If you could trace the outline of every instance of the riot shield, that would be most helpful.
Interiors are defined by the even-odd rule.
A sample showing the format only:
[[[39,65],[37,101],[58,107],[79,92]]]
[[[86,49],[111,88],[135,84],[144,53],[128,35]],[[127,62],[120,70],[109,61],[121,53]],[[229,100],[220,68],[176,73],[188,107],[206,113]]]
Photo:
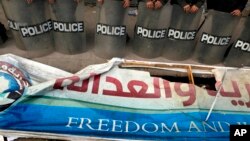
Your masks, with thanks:
[[[21,25],[20,21],[19,23],[18,23],[13,20],[14,19],[18,20],[19,18],[18,11],[15,11],[15,10],[17,6],[17,4],[14,4],[22,1],[8,0],[1,0],[2,5],[7,18],[8,18],[8,24],[13,36],[17,47],[20,49],[24,50],[26,49],[19,32],[19,25]],[[22,25],[28,25],[24,23],[23,23]]]
[[[164,57],[168,59],[175,60],[184,60],[190,58],[194,50],[195,46],[195,39],[200,22],[202,14],[202,9],[200,9],[197,13],[193,14],[189,13],[185,13],[183,9],[178,5],[173,5],[173,7],[171,21],[170,27],[169,27],[165,44],[163,54]]]
[[[242,31],[239,36],[235,41],[226,58],[225,59],[224,64],[228,66],[237,67],[250,66],[250,58],[249,60],[250,54],[250,28],[249,30],[250,24],[250,17],[248,17],[245,21],[242,26]]]
[[[52,27],[51,21],[48,21],[49,17],[49,15],[45,12],[48,7],[46,1],[42,0],[34,0],[31,4],[27,4],[26,1],[22,0],[2,0],[3,6],[4,9],[8,19],[9,19],[9,25],[10,29],[12,29],[14,36],[14,37],[17,42],[17,47],[24,50],[27,50],[28,56],[26,57],[37,57],[49,54],[53,51],[53,37],[50,31]]]
[[[167,34],[167,28],[169,27],[170,23],[171,11],[171,7],[167,4],[160,9],[158,10],[152,10],[147,8],[145,2],[139,2],[138,13],[136,25],[134,35],[133,49],[136,54],[142,57],[147,58],[153,58],[158,57],[162,54],[162,50],[164,46],[164,42]]]
[[[86,35],[84,30],[83,13],[83,7],[79,8],[80,6],[85,4],[82,2],[78,3],[72,0],[63,0],[61,1],[56,1],[52,4],[51,5],[51,15],[53,22],[54,31],[53,36],[54,34],[55,47],[57,51],[62,53],[69,54],[76,54],[84,52],[86,49]],[[78,17],[77,15],[82,15]]]
[[[97,7],[97,14],[99,14],[97,18],[97,21],[95,37],[95,46],[94,51],[97,56],[104,58],[120,57],[124,56],[126,49],[126,27],[124,23],[124,17],[126,10],[127,9],[123,8],[122,1],[110,0],[105,0],[105,1],[101,6],[98,2]]]
[[[209,9],[207,18],[205,22],[200,31],[201,35],[198,42],[195,50],[195,54],[194,56],[199,62],[207,64],[215,64],[220,63],[223,59],[226,51],[229,46],[231,41],[231,37],[234,30],[234,29],[238,23],[240,17],[234,16],[228,13],[221,12],[219,11],[210,10]]]

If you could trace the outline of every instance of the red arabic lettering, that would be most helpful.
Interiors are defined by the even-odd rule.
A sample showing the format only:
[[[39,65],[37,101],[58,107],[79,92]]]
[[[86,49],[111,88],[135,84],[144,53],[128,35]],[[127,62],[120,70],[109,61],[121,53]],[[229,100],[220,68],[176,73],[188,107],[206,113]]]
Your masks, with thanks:
[[[134,95],[134,97],[139,98],[159,98],[161,97],[160,92],[159,82],[159,78],[153,78],[154,90],[154,92],[152,93],[147,93],[148,87],[148,86],[145,82],[136,80],[131,80],[128,84],[128,88],[130,92],[131,95]],[[139,86],[140,88],[141,89],[137,92],[135,89],[135,86]]]
[[[80,92],[87,92],[89,83],[89,79],[86,79],[82,81],[81,82],[80,86],[77,86],[76,83],[80,81],[80,78],[77,76],[74,76],[65,78],[57,79],[53,87],[55,89],[57,89],[64,90],[62,89],[66,86],[63,86],[63,82],[67,81],[65,80],[70,80],[69,84],[67,84],[67,89],[70,90]],[[96,75],[95,77],[94,75],[94,79],[92,91],[93,94],[98,94],[99,88],[100,79],[100,75]]]
[[[216,96],[217,92],[213,90],[208,90],[207,88],[207,91],[208,95],[212,96]]]
[[[161,97],[160,90],[159,82],[159,78],[154,78],[153,80],[154,88],[154,92],[152,93],[147,93],[148,90],[148,86],[145,82],[137,80],[132,80],[128,82],[127,87],[129,91],[130,92],[124,92],[123,89],[121,82],[117,79],[109,76],[106,77],[106,82],[108,82],[114,84],[116,88],[116,90],[103,90],[103,94],[106,95],[116,96],[127,97],[144,98],[159,98]],[[135,87],[137,87],[139,88],[138,92]]]
[[[116,90],[103,90],[103,94],[105,95],[118,96],[124,96],[124,94],[121,82],[117,79],[116,78],[107,76],[106,78],[106,82],[108,82],[114,84],[116,88]],[[126,96],[124,97],[128,97],[130,96]]]
[[[231,92],[226,92],[223,87],[222,87],[220,92],[221,96],[226,97],[241,97],[241,94],[238,86],[236,81],[232,81],[233,90],[235,91]]]
[[[100,79],[100,75],[96,75],[95,77],[94,75],[94,79],[92,91],[93,94],[98,94],[99,90]]]
[[[129,90],[131,94],[136,96],[137,97],[144,97],[144,96],[146,93],[148,89],[148,85],[141,81],[135,80],[131,80],[127,85]],[[137,86],[141,87],[140,88],[138,92],[137,91],[135,88]]]
[[[182,97],[189,97],[188,100],[184,101],[183,102],[183,106],[188,106],[192,105],[195,101],[196,99],[196,95],[195,86],[190,84],[176,83],[175,82],[174,88],[177,94]],[[188,91],[184,91],[181,89],[181,85],[186,85],[190,88],[189,89]]]
[[[73,77],[69,77],[57,79],[53,87],[54,89],[58,89],[63,90],[64,86],[63,88],[63,82],[67,80],[72,81],[68,83],[70,84],[75,83],[79,81],[81,79],[77,76],[71,76]]]
[[[241,97],[241,94],[238,86],[236,81],[231,81],[232,83],[233,92],[226,92],[223,86],[221,86],[221,88],[220,92],[221,96],[226,97]],[[207,90],[208,94],[212,96],[216,96],[217,92],[212,90]]]
[[[247,90],[249,97],[250,98],[250,84],[245,84],[245,86]],[[249,101],[245,103],[248,108],[250,108],[250,100]]]
[[[76,86],[77,83],[73,83],[68,86],[67,89],[70,90],[71,90],[79,92],[87,92],[88,89],[89,79],[88,79],[81,81],[81,86]]]
[[[171,98],[172,96],[172,94],[170,86],[170,82],[165,80],[163,80],[164,87],[165,95],[166,98]]]

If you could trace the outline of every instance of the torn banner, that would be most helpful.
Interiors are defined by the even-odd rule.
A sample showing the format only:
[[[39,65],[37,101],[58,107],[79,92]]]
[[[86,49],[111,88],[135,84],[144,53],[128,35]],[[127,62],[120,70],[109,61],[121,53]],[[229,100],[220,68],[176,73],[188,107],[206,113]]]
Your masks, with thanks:
[[[249,70],[228,70],[225,75],[223,84],[220,92],[217,96],[217,101],[208,120],[205,120],[216,96],[216,92],[203,89],[194,85],[182,83],[170,82],[157,77],[151,77],[148,72],[125,69],[121,69],[116,66],[124,61],[116,58],[107,63],[99,65],[92,65],[73,75],[32,85],[26,89],[23,96],[10,107],[0,113],[0,123],[1,135],[7,132],[20,133],[33,133],[40,135],[47,133],[58,136],[82,137],[94,137],[118,139],[146,139],[150,140],[154,139],[158,140],[165,139],[179,140],[184,138],[188,140],[212,140],[216,139],[225,140],[229,140],[229,125],[234,124],[250,124],[250,117],[249,113],[250,109],[249,95],[250,91],[249,78]],[[224,71],[214,70],[217,81],[221,81]]]

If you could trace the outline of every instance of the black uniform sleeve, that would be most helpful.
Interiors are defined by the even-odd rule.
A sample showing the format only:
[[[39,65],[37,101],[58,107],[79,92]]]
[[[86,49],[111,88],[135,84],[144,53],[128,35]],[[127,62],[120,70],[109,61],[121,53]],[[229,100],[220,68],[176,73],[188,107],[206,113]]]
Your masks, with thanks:
[[[138,0],[138,2],[147,2],[147,0]]]
[[[197,3],[193,5],[195,5],[200,8],[203,4],[204,4],[205,0],[197,0]]]
[[[177,4],[181,6],[181,7],[185,7],[184,6],[189,4],[190,5],[195,5],[200,8],[203,4],[204,4],[205,0],[174,0],[173,3],[173,4]]]
[[[167,0],[158,0],[161,1],[164,6],[168,1],[169,0]],[[138,0],[138,2],[142,2],[140,1],[144,2],[147,2],[149,0]]]
[[[184,7],[186,5],[187,5],[189,4],[185,1],[187,0],[177,0],[178,5],[181,5],[179,6]]]
[[[160,0],[164,6],[168,1],[169,0],[167,0]]]
[[[246,5],[248,0],[237,0],[236,9],[240,9],[238,10],[243,11],[243,9],[244,9]]]

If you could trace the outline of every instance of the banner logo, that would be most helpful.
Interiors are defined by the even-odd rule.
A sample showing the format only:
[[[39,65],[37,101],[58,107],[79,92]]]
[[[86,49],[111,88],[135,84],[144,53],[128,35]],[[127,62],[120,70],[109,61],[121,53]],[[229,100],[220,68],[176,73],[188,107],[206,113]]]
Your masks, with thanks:
[[[4,97],[11,99],[16,100],[23,94],[24,90],[24,88],[30,86],[31,84],[28,79],[26,75],[24,75],[22,71],[13,65],[9,64],[10,63],[0,61],[0,86],[1,84],[0,90],[0,94],[4,94]],[[5,104],[0,103],[0,108],[2,108],[1,106],[4,106]],[[2,110],[4,109],[0,109]]]

